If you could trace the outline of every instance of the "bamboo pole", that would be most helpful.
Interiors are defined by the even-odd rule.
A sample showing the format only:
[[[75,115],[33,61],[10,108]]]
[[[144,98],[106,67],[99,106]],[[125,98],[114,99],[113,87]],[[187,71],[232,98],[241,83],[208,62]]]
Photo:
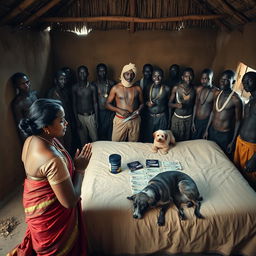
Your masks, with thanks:
[[[209,12],[212,14],[215,14],[208,6],[205,2],[198,0],[194,0],[194,1],[200,8]],[[229,31],[231,30],[229,26],[228,26],[220,20],[216,19],[215,22],[217,25],[218,26],[222,27],[223,28],[225,29],[223,30]]]
[[[136,14],[136,0],[130,0],[130,11],[131,9],[130,14],[131,16],[135,16]],[[136,26],[134,22],[131,22],[130,25],[130,32],[133,33],[135,32],[135,26]]]
[[[26,0],[22,2],[16,7],[0,21],[2,23],[0,24],[4,24],[8,21],[15,17],[22,12],[32,4],[37,1],[39,0]]]
[[[139,18],[135,17],[117,16],[110,16],[88,17],[52,17],[44,18],[40,19],[41,22],[62,23],[66,23],[87,22],[98,22],[105,21],[126,22],[144,23],[169,22],[183,21],[190,20],[210,20],[226,18],[228,16],[226,15],[189,15],[185,16],[168,17],[162,18]]]
[[[240,13],[226,1],[221,0],[217,0],[218,3],[221,4],[225,11],[230,12],[233,17],[239,22],[243,24],[250,21],[249,19]]]
[[[34,21],[34,20],[39,18],[50,9],[59,3],[62,0],[54,0],[52,1],[51,1],[42,8],[37,12],[30,17],[22,23],[25,25],[28,25]]]

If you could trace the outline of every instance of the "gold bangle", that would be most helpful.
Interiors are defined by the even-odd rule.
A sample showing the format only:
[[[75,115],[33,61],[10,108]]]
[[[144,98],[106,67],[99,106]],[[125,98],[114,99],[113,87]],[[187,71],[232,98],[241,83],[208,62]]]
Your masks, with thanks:
[[[75,172],[82,174],[86,173],[84,172],[86,171],[76,170],[75,168]]]

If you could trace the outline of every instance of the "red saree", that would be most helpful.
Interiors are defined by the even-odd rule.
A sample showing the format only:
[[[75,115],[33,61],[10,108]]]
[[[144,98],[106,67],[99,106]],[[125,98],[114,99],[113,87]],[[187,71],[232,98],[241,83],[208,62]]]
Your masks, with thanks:
[[[11,252],[7,256],[17,255],[22,256],[42,255],[47,256],[53,255],[58,256],[86,256],[86,248],[87,242],[81,216],[81,204],[79,202],[76,208],[67,209],[60,204],[47,180],[37,181],[25,178],[23,198],[23,203],[25,211],[26,220],[28,227],[23,242]],[[74,172],[73,165],[71,158],[65,150],[64,152],[68,160],[68,167],[71,178]]]

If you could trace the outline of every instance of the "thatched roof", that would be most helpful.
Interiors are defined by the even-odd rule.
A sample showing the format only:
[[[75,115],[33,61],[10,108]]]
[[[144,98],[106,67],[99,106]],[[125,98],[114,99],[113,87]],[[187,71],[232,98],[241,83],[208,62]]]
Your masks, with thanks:
[[[80,29],[85,25],[89,28],[95,30],[103,30],[120,29],[129,30],[133,32],[140,30],[179,30],[185,28],[210,28],[231,30],[240,28],[247,23],[256,20],[256,0],[39,0],[0,0],[0,24],[23,28],[45,29],[48,25],[57,30],[69,30]]]

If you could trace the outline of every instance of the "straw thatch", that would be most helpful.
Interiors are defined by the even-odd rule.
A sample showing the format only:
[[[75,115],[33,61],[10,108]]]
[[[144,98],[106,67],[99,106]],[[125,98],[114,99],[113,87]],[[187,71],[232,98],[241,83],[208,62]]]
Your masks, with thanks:
[[[140,30],[180,30],[186,28],[210,28],[218,29],[222,28],[230,30],[238,29],[247,23],[256,20],[256,0],[43,0],[39,1],[33,0],[13,1],[2,1],[0,3],[0,24],[23,28],[29,28],[42,29],[50,25],[54,30],[67,30],[82,29],[86,24],[86,27],[95,30],[101,30],[122,29],[134,32]]]

